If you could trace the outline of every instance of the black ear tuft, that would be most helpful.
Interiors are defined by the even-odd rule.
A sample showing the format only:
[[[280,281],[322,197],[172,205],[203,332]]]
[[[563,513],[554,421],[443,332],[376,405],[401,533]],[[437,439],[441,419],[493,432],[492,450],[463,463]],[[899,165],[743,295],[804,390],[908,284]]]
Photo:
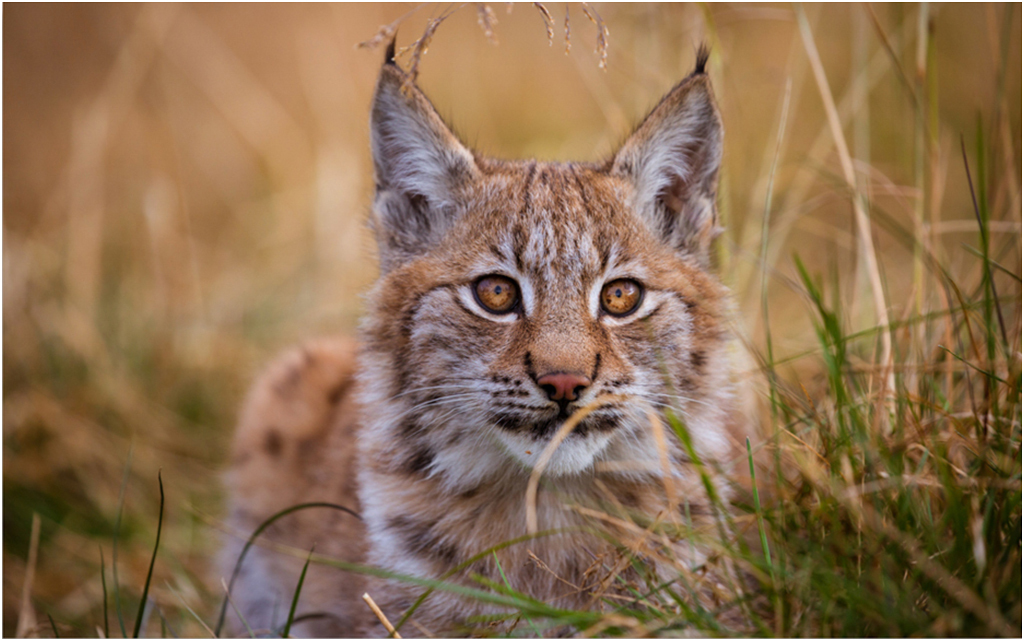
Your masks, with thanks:
[[[718,177],[722,154],[723,129],[708,77],[704,70],[707,60],[707,50],[703,47],[698,53],[696,70],[668,93],[617,152],[610,167],[610,172],[626,179],[633,184],[632,207],[666,243],[706,264],[710,264],[710,244],[719,233],[716,201]]]
[[[473,155],[448,128],[425,95],[411,83],[407,86],[407,75],[395,62],[386,62],[381,68],[371,114],[371,145],[377,189],[374,207],[373,225],[381,252],[381,267],[385,272],[404,261],[431,248],[438,242],[460,211],[462,188],[479,175]],[[394,49],[393,41],[388,50],[390,56]]]
[[[396,65],[395,59],[396,43],[397,33],[392,38],[387,47],[385,53],[385,64]]]
[[[697,47],[695,68],[691,75],[706,74],[706,67],[710,54],[710,48],[706,43],[702,43]]]

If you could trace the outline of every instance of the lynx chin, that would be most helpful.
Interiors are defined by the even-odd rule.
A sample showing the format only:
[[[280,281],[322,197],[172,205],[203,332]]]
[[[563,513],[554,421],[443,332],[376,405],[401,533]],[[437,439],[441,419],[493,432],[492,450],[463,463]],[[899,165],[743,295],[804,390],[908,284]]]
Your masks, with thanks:
[[[255,383],[241,411],[229,474],[231,531],[248,535],[270,515],[299,503],[322,502],[346,506],[362,517],[321,506],[295,511],[271,526],[247,555],[233,589],[228,624],[244,634],[239,611],[253,630],[281,630],[303,565],[302,553],[287,554],[282,545],[407,576],[438,579],[482,590],[479,576],[560,608],[641,607],[630,587],[687,576],[699,598],[714,599],[713,544],[717,511],[701,478],[701,469],[726,501],[732,492],[721,470],[738,455],[741,425],[732,374],[729,294],[712,270],[711,244],[719,232],[716,195],[724,132],[701,50],[694,70],[667,94],[609,159],[597,164],[495,160],[464,146],[393,59],[393,44],[379,75],[370,118],[376,192],[372,215],[381,266],[357,343],[341,339],[313,341],[279,358]],[[424,593],[424,586],[312,564],[304,583],[293,635],[384,636],[385,630],[360,597],[367,591],[393,623]],[[538,633],[501,606],[437,589],[416,609],[404,631],[413,636],[507,632]],[[561,428],[581,407],[588,411],[546,459],[531,508],[526,507],[531,474]],[[232,537],[222,554],[221,575],[229,577],[245,538]],[[532,510],[538,531],[530,538],[527,517]],[[673,430],[682,422],[687,440]],[[483,553],[519,537],[522,541]]]

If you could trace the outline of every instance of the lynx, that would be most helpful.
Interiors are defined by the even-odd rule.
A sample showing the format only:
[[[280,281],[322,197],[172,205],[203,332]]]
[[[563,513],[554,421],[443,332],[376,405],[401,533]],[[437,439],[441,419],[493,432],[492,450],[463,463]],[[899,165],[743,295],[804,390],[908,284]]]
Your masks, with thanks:
[[[231,530],[248,535],[269,515],[298,503],[321,502],[347,506],[362,517],[318,506],[281,517],[261,538],[275,545],[252,548],[231,593],[233,602],[252,628],[281,631],[302,565],[301,554],[284,554],[279,544],[393,572],[389,579],[312,564],[301,594],[297,635],[382,636],[386,631],[360,598],[367,591],[395,622],[425,590],[395,574],[481,588],[471,575],[509,586],[557,608],[602,608],[615,594],[627,606],[625,585],[641,579],[631,556],[647,559],[655,575],[700,577],[710,553],[704,537],[644,537],[657,523],[689,523],[690,532],[713,531],[714,510],[700,473],[711,474],[720,496],[728,498],[730,489],[717,470],[736,453],[734,384],[730,375],[729,293],[712,272],[712,242],[720,232],[715,201],[724,132],[700,51],[694,71],[667,94],[610,159],[600,164],[494,160],[474,152],[459,140],[394,60],[392,48],[380,72],[370,117],[376,193],[371,222],[379,246],[380,276],[371,293],[358,345],[341,339],[311,343],[282,357],[256,382],[241,412],[229,477]],[[462,634],[508,610],[452,591],[435,590],[415,611],[405,629],[408,634]],[[224,553],[225,576],[239,555],[241,540],[233,540]],[[669,412],[684,421],[688,444],[670,426]],[[528,497],[533,471],[543,467],[535,494]]]

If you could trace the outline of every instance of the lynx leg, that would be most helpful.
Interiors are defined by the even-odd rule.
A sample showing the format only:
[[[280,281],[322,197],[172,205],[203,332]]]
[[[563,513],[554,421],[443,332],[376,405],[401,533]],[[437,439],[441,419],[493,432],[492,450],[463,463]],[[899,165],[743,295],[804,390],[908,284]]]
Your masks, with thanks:
[[[355,348],[353,342],[323,340],[289,351],[271,364],[252,387],[240,413],[227,480],[231,498],[228,518],[229,538],[221,557],[220,574],[228,581],[247,537],[270,516],[296,504],[316,502],[332,503],[359,512],[354,470],[356,407],[352,394]],[[293,512],[271,525],[257,541],[277,546],[257,545],[249,550],[232,591],[232,599],[254,632],[278,630],[286,620],[305,555],[314,545],[317,553],[352,562],[362,561],[364,532],[362,521],[348,513],[327,507],[314,507]],[[310,565],[295,616],[312,615],[293,629],[293,635],[350,636],[356,632],[365,609],[359,598],[363,578],[328,566]],[[246,628],[232,608],[228,608],[228,632],[247,634]],[[291,554],[281,550],[281,544],[293,549]]]

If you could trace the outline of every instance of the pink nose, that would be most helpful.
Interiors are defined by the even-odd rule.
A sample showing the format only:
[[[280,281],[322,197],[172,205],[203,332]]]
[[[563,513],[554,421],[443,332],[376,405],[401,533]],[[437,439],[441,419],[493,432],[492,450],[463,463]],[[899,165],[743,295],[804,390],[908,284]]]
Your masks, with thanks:
[[[578,397],[578,393],[591,384],[591,380],[585,376],[561,372],[547,374],[537,379],[537,383],[547,394],[550,399],[556,401],[575,401]]]

